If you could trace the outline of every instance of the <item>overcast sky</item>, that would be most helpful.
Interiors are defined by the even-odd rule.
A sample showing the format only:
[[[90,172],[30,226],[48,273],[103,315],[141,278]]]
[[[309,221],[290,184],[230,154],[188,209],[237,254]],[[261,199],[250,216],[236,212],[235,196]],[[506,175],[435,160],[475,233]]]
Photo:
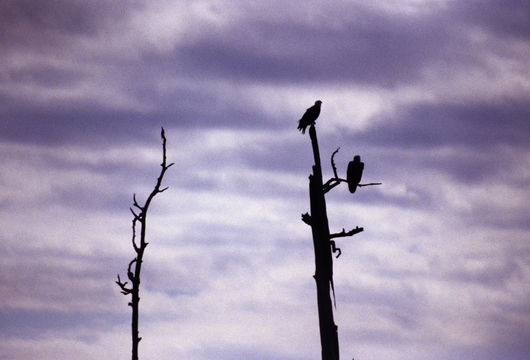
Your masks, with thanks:
[[[297,131],[297,120],[318,98],[324,103],[317,124],[325,181],[332,175],[328,157],[340,145],[335,161],[341,176],[355,153],[365,161],[364,182],[383,181],[383,186],[361,188],[352,196],[342,184],[326,195],[331,232],[363,226],[364,233],[337,240],[343,255],[335,261],[336,318],[342,359],[379,360],[530,359],[530,104],[530,4],[527,0],[229,1],[71,1],[1,0],[0,5],[0,315],[0,360],[130,359],[130,307],[114,282],[134,256],[130,240],[132,193],[143,202],[155,184],[161,158],[160,126],[166,128],[168,161],[175,162],[163,181],[170,189],[154,199],[149,215],[140,302],[140,359],[299,360],[320,359],[320,352],[311,230],[299,217],[309,210],[308,177],[313,162],[309,137]]]

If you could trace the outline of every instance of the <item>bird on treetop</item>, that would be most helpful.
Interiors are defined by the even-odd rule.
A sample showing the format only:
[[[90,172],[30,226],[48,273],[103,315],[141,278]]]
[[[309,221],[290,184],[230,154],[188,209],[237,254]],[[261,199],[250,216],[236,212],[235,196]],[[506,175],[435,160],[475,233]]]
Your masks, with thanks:
[[[316,100],[314,105],[307,109],[306,111],[302,117],[298,122],[298,130],[300,130],[304,135],[306,127],[310,125],[314,124],[320,113],[320,112],[322,101],[318,100]]]

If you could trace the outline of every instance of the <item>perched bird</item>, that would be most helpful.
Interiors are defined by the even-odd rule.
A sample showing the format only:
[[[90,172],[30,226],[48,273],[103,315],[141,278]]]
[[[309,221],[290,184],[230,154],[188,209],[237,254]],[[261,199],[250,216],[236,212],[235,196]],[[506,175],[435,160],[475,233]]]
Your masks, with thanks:
[[[347,170],[347,179],[349,191],[353,194],[355,192],[357,187],[361,180],[364,167],[364,163],[360,161],[361,159],[359,155],[355,155],[353,161],[349,162]]]
[[[306,111],[302,117],[298,122],[298,130],[300,130],[304,135],[306,127],[314,123],[318,117],[319,116],[322,102],[323,101],[317,100],[314,105],[307,109]]]

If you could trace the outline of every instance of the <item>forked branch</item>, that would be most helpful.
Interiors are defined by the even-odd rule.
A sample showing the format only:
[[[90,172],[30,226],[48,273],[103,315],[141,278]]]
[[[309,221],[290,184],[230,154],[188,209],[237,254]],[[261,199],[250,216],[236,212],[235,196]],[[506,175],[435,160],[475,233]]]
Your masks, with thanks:
[[[341,237],[345,237],[352,236],[364,230],[362,227],[357,227],[353,229],[347,232],[346,232],[344,228],[343,228],[341,232],[337,233],[330,234],[330,239],[335,238]]]
[[[132,289],[127,287],[128,282],[127,281],[123,282],[121,280],[119,274],[117,276],[117,281],[114,282],[121,288],[121,293],[125,295],[132,293]]]

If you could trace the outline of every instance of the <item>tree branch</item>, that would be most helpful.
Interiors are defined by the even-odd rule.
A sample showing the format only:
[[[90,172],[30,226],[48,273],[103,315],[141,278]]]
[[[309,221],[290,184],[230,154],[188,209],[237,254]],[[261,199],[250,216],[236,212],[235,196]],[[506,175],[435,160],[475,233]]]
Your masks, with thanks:
[[[121,280],[119,275],[118,273],[117,278],[118,280],[114,282],[121,288],[121,293],[125,295],[132,293],[132,289],[125,286],[129,283],[127,281],[123,282]]]
[[[339,182],[346,182],[346,180],[338,178],[330,178],[323,186],[323,192],[326,193],[328,192],[335,187],[341,183]]]
[[[139,209],[141,211],[143,211],[143,207],[141,207],[138,203],[136,199],[136,195],[134,192],[133,197],[133,205]]]
[[[379,182],[376,182],[378,183],[370,183],[364,184],[360,184],[356,185],[359,187],[370,186],[376,185],[380,185],[383,183]]]
[[[341,237],[345,237],[352,236],[364,230],[362,227],[357,227],[353,229],[347,232],[346,232],[344,228],[343,227],[342,231],[343,232],[330,234],[330,239],[335,238]]]
[[[166,140],[164,128],[162,127],[161,131],[162,145],[163,157],[162,162],[160,165],[162,168],[154,188],[148,197],[144,205],[142,213],[145,214],[151,202],[155,195],[164,191],[168,189],[166,188],[160,189],[162,180],[167,169],[175,163],[172,163],[168,165],[166,164],[167,160],[166,153]]]
[[[336,153],[340,150],[340,147],[339,147],[332,153],[331,158],[331,164],[333,171],[335,179],[336,178],[338,178],[337,171],[334,161],[334,157]]]
[[[139,214],[135,213],[132,207],[129,208],[131,212],[133,215],[134,219],[139,220],[140,220],[140,217],[141,213]]]
[[[334,177],[330,179],[325,183],[323,185],[323,192],[326,193],[336,186],[342,181],[346,181],[344,180],[339,178],[337,173],[337,169],[334,161],[334,157],[338,152],[340,150],[340,146],[332,153],[331,158],[331,166],[333,171]]]

